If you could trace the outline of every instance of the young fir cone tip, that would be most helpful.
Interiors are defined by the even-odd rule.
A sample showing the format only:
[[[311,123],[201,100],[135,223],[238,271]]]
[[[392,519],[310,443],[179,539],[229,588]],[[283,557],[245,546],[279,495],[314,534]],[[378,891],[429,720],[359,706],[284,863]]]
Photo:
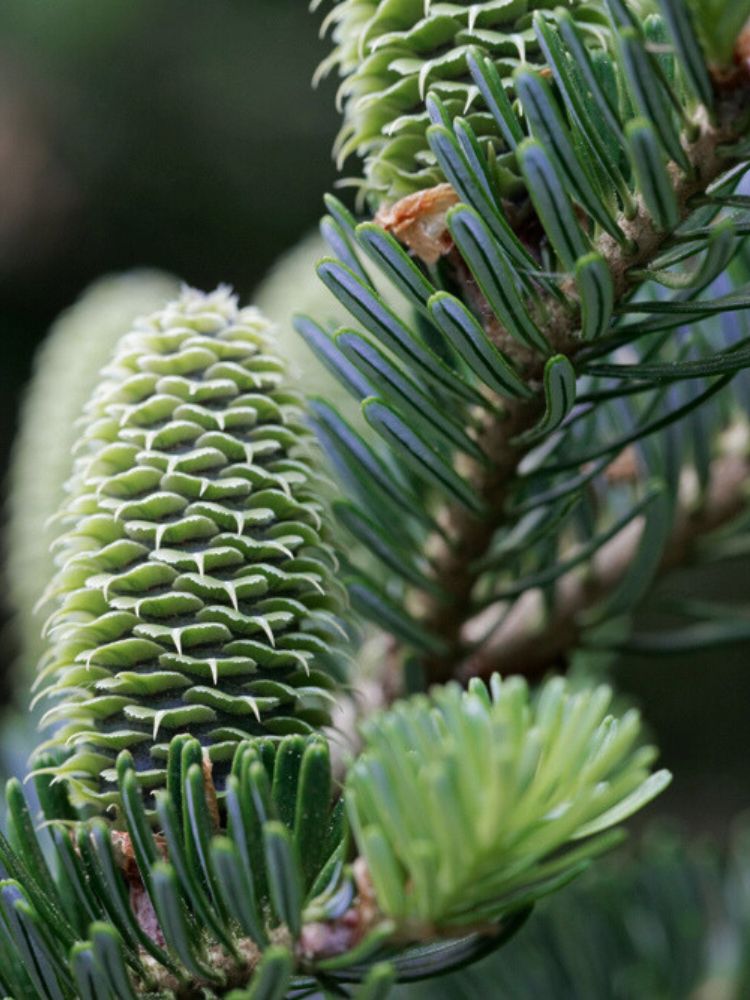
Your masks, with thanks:
[[[426,135],[432,120],[425,101],[428,90],[441,98],[450,117],[465,116],[482,144],[492,148],[496,181],[502,194],[511,197],[524,189],[514,155],[471,76],[468,63],[473,54],[491,58],[502,86],[511,89],[514,71],[523,65],[543,66],[545,61],[533,23],[534,13],[545,12],[556,18],[565,7],[594,52],[610,46],[611,24],[602,3],[570,0],[562,6],[548,0],[486,0],[474,3],[430,2],[421,0],[343,0],[332,6],[322,29],[330,31],[335,47],[318,72],[321,77],[335,68],[343,79],[337,97],[345,118],[334,149],[340,165],[353,153],[365,159],[363,190],[375,203],[390,203],[444,180]]]
[[[179,298],[136,324],[120,343],[82,417],[73,473],[59,521],[63,530],[55,544],[58,570],[44,598],[54,607],[45,627],[48,649],[39,666],[36,697],[49,705],[42,724],[55,732],[41,749],[57,754],[56,775],[66,780],[76,802],[92,801],[101,807],[117,801],[115,759],[122,749],[131,751],[141,786],[154,790],[164,786],[168,741],[179,732],[198,738],[212,764],[219,791],[237,743],[249,737],[306,734],[327,722],[330,693],[343,671],[340,613],[346,604],[345,592],[335,578],[336,562],[328,537],[326,513],[318,494],[311,438],[304,425],[299,396],[285,387],[284,364],[271,351],[269,324],[255,308],[240,308],[227,287],[207,295],[186,287]]]

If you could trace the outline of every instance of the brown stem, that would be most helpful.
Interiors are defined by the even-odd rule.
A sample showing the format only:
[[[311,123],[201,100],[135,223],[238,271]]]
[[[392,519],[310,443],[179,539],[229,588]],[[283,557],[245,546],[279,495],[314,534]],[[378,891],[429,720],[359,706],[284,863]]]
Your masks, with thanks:
[[[481,519],[457,504],[449,506],[444,516],[447,539],[436,539],[432,557],[435,577],[445,598],[426,598],[423,619],[426,629],[444,641],[445,653],[427,659],[424,665],[428,683],[443,682],[456,674],[465,676],[471,665],[463,664],[465,627],[474,614],[473,593],[478,575],[472,564],[487,550],[497,530],[505,523],[509,491],[522,458],[528,449],[513,443],[516,436],[535,425],[542,408],[541,391],[532,400],[504,400],[502,416],[488,421],[480,433],[480,440],[490,461],[486,467],[472,462],[464,470],[489,513]],[[742,137],[740,123],[745,116],[749,89],[747,82],[741,89],[720,95],[715,123],[702,114],[694,120],[696,139],[684,147],[692,169],[687,175],[670,165],[681,222],[689,216],[691,199],[705,192],[708,186],[728,170],[733,163],[722,155],[722,147]],[[621,245],[606,234],[599,239],[597,248],[608,264],[613,278],[616,302],[630,291],[629,271],[646,266],[673,235],[658,229],[641,203],[633,219],[620,219],[620,226],[636,250],[627,254]],[[536,314],[554,350],[573,358],[584,344],[578,339],[580,316],[575,304],[576,292],[571,280],[562,289],[569,303],[565,305],[550,297],[541,300]],[[544,361],[518,345],[493,317],[470,276],[454,255],[458,276],[466,296],[483,316],[487,333],[496,345],[512,355],[529,385],[540,385]]]

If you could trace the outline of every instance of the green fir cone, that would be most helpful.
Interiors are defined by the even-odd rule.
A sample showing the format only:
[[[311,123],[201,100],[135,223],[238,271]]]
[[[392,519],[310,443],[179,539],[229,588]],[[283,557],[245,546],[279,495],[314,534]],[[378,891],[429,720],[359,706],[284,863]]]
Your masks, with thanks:
[[[55,731],[43,748],[61,754],[54,773],[66,779],[75,800],[105,806],[117,800],[114,765],[119,750],[131,751],[141,786],[152,789],[164,787],[168,743],[177,732],[198,737],[213,765],[218,790],[238,742],[249,737],[306,734],[327,722],[330,690],[344,674],[338,615],[346,605],[343,589],[335,579],[336,560],[328,541],[325,513],[316,490],[314,452],[296,393],[285,388],[284,364],[270,352],[269,326],[256,309],[241,309],[226,287],[207,295],[185,288],[180,298],[137,324],[121,341],[85,411],[68,498],[59,516],[64,530],[55,547],[59,569],[45,597],[55,605],[46,627],[49,646],[38,671],[39,697],[53,702],[42,723]]]
[[[450,117],[465,116],[482,144],[491,147],[499,193],[510,197],[523,188],[514,157],[470,74],[467,60],[472,51],[491,58],[506,91],[513,88],[513,73],[520,65],[543,65],[543,58],[532,22],[536,11],[569,10],[592,49],[607,47],[611,27],[602,1],[569,0],[563,5],[557,0],[485,0],[481,2],[431,2],[427,0],[337,0],[323,24],[331,30],[335,48],[319,69],[321,77],[335,68],[343,79],[337,96],[345,119],[334,150],[341,165],[354,152],[364,160],[363,190],[374,203],[390,202],[445,180],[425,136],[431,122],[425,101],[428,91],[441,98]]]
[[[77,421],[98,380],[98,373],[112,355],[116,342],[128,330],[137,316],[156,310],[179,292],[178,279],[157,271],[139,270],[103,277],[90,286],[75,303],[56,320],[35,357],[33,374],[25,395],[11,464],[6,535],[9,599],[15,613],[22,665],[26,676],[34,669],[44,649],[40,636],[40,616],[33,612],[55,569],[49,547],[56,534],[49,522],[64,499],[64,485],[70,473],[71,453],[78,435]]]

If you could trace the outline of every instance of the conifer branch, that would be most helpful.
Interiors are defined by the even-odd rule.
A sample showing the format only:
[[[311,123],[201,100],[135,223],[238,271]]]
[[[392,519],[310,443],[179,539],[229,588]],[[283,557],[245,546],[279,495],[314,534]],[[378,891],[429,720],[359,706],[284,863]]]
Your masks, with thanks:
[[[478,575],[473,565],[487,550],[496,531],[503,525],[510,487],[518,467],[529,448],[516,440],[537,421],[544,402],[539,388],[544,366],[541,357],[527,350],[522,372],[527,383],[538,387],[532,399],[504,400],[501,419],[490,419],[478,433],[490,462],[486,465],[474,463],[468,474],[489,515],[481,518],[456,503],[447,509],[444,524],[447,533],[436,540],[437,551],[433,555],[434,579],[443,595],[428,601],[423,620],[426,628],[444,641],[446,651],[425,661],[427,680],[436,684],[456,675],[467,676],[496,669],[507,670],[507,662],[475,655],[466,663],[463,630],[472,616],[472,594]],[[742,136],[747,116],[746,106],[750,85],[743,79],[736,89],[721,95],[717,103],[715,123],[708,120],[703,109],[693,123],[698,137],[691,143],[683,144],[692,170],[686,174],[670,165],[681,224],[691,214],[691,200],[704,192],[734,164],[722,151]],[[660,229],[641,203],[633,220],[618,220],[636,249],[629,254],[607,234],[602,235],[597,248],[607,262],[613,278],[616,303],[630,292],[629,272],[647,266],[674,233]],[[552,296],[542,300],[538,312],[554,351],[574,357],[586,343],[576,336],[580,326],[580,310],[569,306],[576,296],[572,280],[564,290],[570,298],[565,306]],[[506,349],[512,339],[491,313],[488,306],[477,302],[478,289],[461,266],[456,277],[464,280],[467,297],[480,307],[487,335],[500,348]],[[535,673],[553,664],[559,648],[543,663],[536,663]],[[522,658],[512,657],[514,671],[527,672]]]

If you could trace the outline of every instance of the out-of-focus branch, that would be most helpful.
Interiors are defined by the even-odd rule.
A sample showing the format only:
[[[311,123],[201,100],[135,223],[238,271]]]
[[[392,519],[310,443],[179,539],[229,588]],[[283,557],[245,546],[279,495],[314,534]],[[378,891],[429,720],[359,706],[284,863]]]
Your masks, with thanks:
[[[467,677],[476,672],[477,657],[468,652],[465,640],[475,613],[474,592],[479,574],[475,567],[505,521],[509,492],[519,466],[530,446],[518,442],[539,418],[544,407],[541,386],[544,359],[516,341],[496,319],[458,254],[450,250],[450,259],[467,300],[482,319],[488,337],[512,359],[528,384],[538,389],[531,399],[504,400],[500,416],[493,414],[477,433],[489,462],[468,464],[464,472],[488,514],[480,517],[459,504],[449,505],[442,515],[444,534],[436,540],[431,555],[436,597],[427,596],[421,619],[426,631],[440,639],[445,652],[426,658],[423,664],[428,683],[440,683],[457,676]],[[685,154],[692,168],[686,175],[670,166],[680,221],[686,219],[692,210],[692,201],[732,165],[721,148],[742,136],[749,84],[744,78],[735,88],[721,95],[715,122],[701,113],[692,124],[698,136],[685,146]],[[616,302],[630,292],[630,270],[647,266],[671,236],[651,216],[643,204],[632,220],[620,219],[622,229],[630,239],[626,251],[608,235],[602,236],[597,245],[611,272]],[[426,249],[444,254],[439,238],[439,223],[452,196],[446,184],[433,191],[410,197],[380,215],[379,222],[405,242],[416,255],[425,257]],[[539,304],[539,317],[554,351],[574,358],[583,343],[578,334],[580,321],[573,284],[563,289],[569,297],[565,307],[548,295]],[[529,610],[521,615],[525,627],[538,614],[533,598],[528,598]],[[529,672],[519,657],[512,658],[520,671]],[[539,649],[540,664],[549,662],[549,657]],[[630,555],[633,548],[618,540]]]
[[[545,614],[540,591],[529,591],[521,597],[481,649],[464,663],[461,677],[487,676],[496,671],[504,675],[519,673],[532,677],[542,675],[578,645],[582,634],[582,618],[586,612],[609,594],[621,580],[637,552],[643,528],[643,519],[639,517],[602,547],[585,571],[572,571],[558,581],[553,611]],[[659,575],[689,562],[697,542],[713,531],[729,523],[746,508],[750,497],[750,461],[744,453],[729,453],[716,458],[712,465],[708,489],[700,505],[696,506],[687,475],[678,505],[673,532],[666,545],[659,568]]]

